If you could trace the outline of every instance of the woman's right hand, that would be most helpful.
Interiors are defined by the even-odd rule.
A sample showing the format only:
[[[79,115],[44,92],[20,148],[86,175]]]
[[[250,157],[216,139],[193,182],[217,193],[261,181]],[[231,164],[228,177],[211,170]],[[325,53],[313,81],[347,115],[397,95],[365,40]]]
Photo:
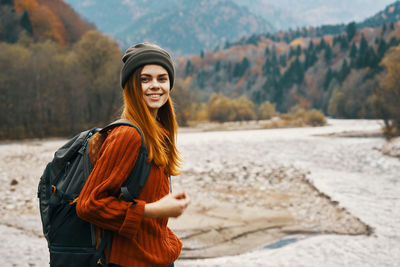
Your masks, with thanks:
[[[146,204],[145,206],[144,215],[146,217],[154,218],[163,217],[179,217],[185,210],[190,203],[190,199],[183,190],[182,191],[166,195],[166,196],[159,200],[155,202]]]

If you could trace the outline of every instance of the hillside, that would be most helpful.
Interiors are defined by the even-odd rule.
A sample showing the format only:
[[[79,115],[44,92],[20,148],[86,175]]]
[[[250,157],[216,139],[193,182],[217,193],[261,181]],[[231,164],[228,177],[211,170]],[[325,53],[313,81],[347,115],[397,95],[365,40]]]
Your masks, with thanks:
[[[67,4],[61,0],[1,0],[0,5],[0,41],[4,41],[12,43],[17,41],[20,34],[24,31],[35,40],[41,40],[50,39],[62,45],[73,43],[80,39],[83,34],[90,29],[94,29],[93,25],[82,20],[79,15]]]
[[[184,1],[176,0],[166,0],[162,1],[150,0],[132,0],[128,1],[118,0],[112,2],[104,1],[91,1],[65,0],[70,4],[87,19],[95,23],[100,30],[113,36],[120,44],[122,48],[126,48],[134,42],[151,41],[159,44],[177,55],[184,55],[198,53],[202,50],[211,49],[226,42],[256,33],[270,32],[274,29],[267,21],[251,13],[247,8],[236,5],[232,0],[188,0]]]
[[[234,0],[238,5],[245,6],[252,12],[271,22],[275,29],[280,30],[284,30],[300,28],[306,26],[311,26],[316,27],[320,25],[348,23],[352,21],[362,21],[376,13],[378,10],[382,10],[388,5],[394,2],[394,0],[351,0],[353,1],[343,0],[330,1],[322,0],[303,0],[301,1],[287,0],[274,1],[270,0]]]
[[[359,27],[377,27],[385,23],[387,24],[388,23],[395,22],[399,20],[400,20],[400,1],[397,1],[393,4],[388,6],[382,11],[360,23]]]
[[[183,79],[191,81],[190,85],[198,94],[198,99],[207,100],[209,95],[214,92],[223,94],[232,97],[245,96],[257,104],[267,101],[275,104],[278,110],[284,112],[296,105],[303,107],[320,109],[329,115],[348,118],[371,117],[377,116],[373,95],[377,87],[378,80],[376,75],[382,71],[380,63],[388,49],[399,44],[400,36],[400,22],[384,24],[373,27],[358,28],[359,24],[351,23],[347,25],[329,26],[323,26],[316,28],[306,28],[292,31],[273,34],[255,35],[227,45],[222,49],[215,51],[208,51],[201,55],[179,60],[179,76]],[[398,1],[385,9],[391,12],[393,19],[399,14]]]

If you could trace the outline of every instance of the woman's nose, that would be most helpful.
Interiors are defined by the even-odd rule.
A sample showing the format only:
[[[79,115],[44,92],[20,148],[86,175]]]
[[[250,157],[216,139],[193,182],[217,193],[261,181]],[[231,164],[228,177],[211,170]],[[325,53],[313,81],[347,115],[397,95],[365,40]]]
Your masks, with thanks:
[[[160,84],[158,80],[156,79],[152,79],[150,87],[152,90],[153,88],[158,89],[160,86]]]

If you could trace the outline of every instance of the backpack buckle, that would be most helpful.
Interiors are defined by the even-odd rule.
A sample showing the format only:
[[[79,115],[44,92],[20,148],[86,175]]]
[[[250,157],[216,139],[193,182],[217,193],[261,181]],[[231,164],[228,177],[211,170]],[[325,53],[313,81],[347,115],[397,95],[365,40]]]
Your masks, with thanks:
[[[51,188],[51,192],[53,195],[57,195],[56,194],[57,189],[55,185],[52,185]]]

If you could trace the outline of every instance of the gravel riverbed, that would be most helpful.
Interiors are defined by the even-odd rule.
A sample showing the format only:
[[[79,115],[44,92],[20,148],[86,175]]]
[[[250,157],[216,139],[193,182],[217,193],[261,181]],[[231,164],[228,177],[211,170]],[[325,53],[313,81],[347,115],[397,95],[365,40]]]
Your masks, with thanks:
[[[261,195],[247,196],[243,194],[232,196],[231,192],[239,192],[228,188],[249,190],[257,186],[256,194],[273,194],[272,189],[290,193],[291,198],[308,186],[315,189],[322,198],[307,198],[298,194],[305,204],[292,207],[284,205],[292,217],[310,218],[301,222],[302,227],[323,227],[318,235],[288,237],[275,249],[260,247],[238,255],[195,260],[179,259],[175,266],[397,266],[400,261],[400,185],[400,159],[383,155],[380,150],[386,141],[379,137],[336,137],[331,133],[356,132],[376,132],[381,126],[379,122],[366,120],[328,120],[329,125],[324,127],[261,130],[205,132],[189,132],[181,131],[178,135],[178,144],[185,161],[182,176],[173,178],[174,189],[185,188],[194,200],[191,209],[195,211],[199,198],[206,196],[209,202],[244,203],[250,208],[259,207],[278,212],[273,202],[258,203],[257,199],[262,199]],[[48,140],[0,144],[0,210],[2,214],[0,221],[0,266],[48,266],[47,244],[42,235],[36,197],[37,183],[47,161],[51,159],[54,152],[66,140]],[[358,234],[364,225],[370,227],[372,234]],[[292,178],[295,183],[280,183],[281,177]],[[179,231],[180,227],[178,218],[172,225]],[[207,196],[205,189],[214,187],[214,191]],[[320,203],[327,198],[330,204],[325,206]],[[342,210],[342,215],[334,217],[334,213]],[[305,183],[296,183],[300,180],[309,181]],[[266,238],[265,245],[272,242]],[[310,200],[315,207],[310,209]]]

